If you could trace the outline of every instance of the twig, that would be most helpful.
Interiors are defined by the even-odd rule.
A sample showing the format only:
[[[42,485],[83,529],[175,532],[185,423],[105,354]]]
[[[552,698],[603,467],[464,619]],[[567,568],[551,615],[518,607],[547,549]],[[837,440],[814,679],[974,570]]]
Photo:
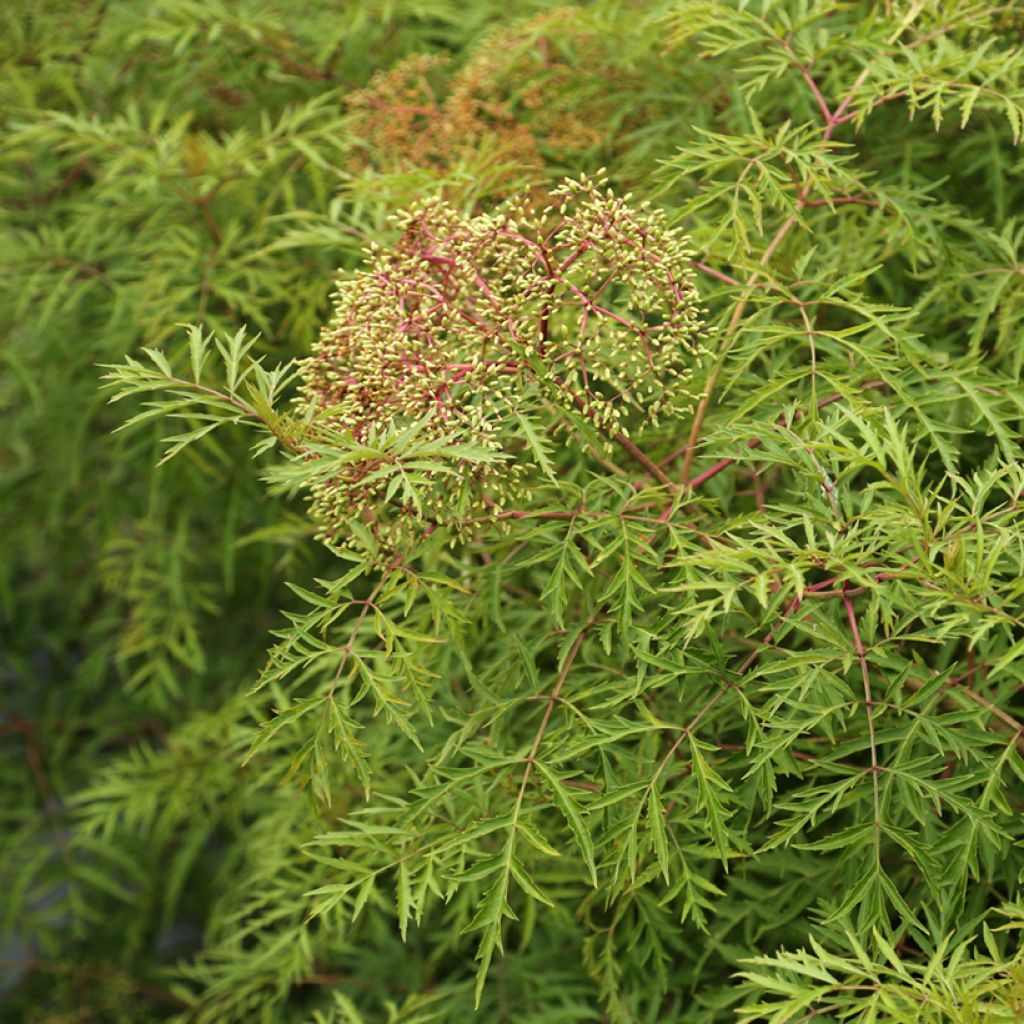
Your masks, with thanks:
[[[851,598],[844,584],[843,601],[861,671],[868,722],[874,809],[874,823],[876,856],[880,857],[882,820],[879,787],[879,776],[880,768],[878,758],[876,736],[873,714],[874,703],[866,652],[863,644]]]
[[[686,486],[690,490],[694,490],[730,466],[737,460],[731,456],[722,459],[711,467],[690,480]],[[834,393],[816,402],[816,407],[820,410],[841,400],[844,396],[839,393]],[[870,380],[859,385],[861,390],[869,390],[883,388],[888,385],[884,380]],[[671,462],[687,449],[676,450],[659,463],[663,466]],[[763,443],[762,438],[756,437],[747,441],[747,447],[752,450],[760,447]],[[800,418],[802,414],[798,410],[791,420],[787,421],[784,415],[779,417],[777,422],[783,425],[788,425]]]
[[[580,630],[566,657],[554,687],[547,699],[548,705],[543,715],[527,758],[521,783],[513,813],[513,820],[518,820],[519,814],[535,761],[558,698],[587,633],[597,619],[596,612]]]

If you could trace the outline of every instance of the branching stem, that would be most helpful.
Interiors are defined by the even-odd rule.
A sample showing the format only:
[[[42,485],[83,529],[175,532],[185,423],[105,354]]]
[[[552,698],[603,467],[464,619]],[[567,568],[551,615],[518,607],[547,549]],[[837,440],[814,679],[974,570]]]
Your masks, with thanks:
[[[553,689],[547,699],[548,706],[546,707],[527,757],[523,775],[513,813],[513,821],[518,820],[519,815],[534,764],[558,698],[586,636],[598,616],[596,612],[580,630],[566,657]]]
[[[679,487],[685,488],[689,482],[692,463],[707,410],[724,363],[724,359],[734,340],[748,304],[775,252],[797,222],[809,199],[813,181],[809,178],[801,189],[792,213],[788,215],[769,243],[759,262],[759,269],[748,280],[746,289],[732,315],[719,351],[719,357],[709,376],[708,381],[695,413],[687,443]],[[843,117],[857,90],[870,73],[870,68],[864,68],[834,112],[830,112],[824,103],[824,123],[822,135],[823,144],[829,143],[835,130],[843,121]]]

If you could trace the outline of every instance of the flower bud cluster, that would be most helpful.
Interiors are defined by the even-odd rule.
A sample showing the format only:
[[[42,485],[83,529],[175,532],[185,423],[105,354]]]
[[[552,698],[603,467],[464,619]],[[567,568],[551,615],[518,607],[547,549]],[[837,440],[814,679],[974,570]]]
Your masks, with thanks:
[[[503,456],[501,461],[461,458],[458,473],[424,471],[430,500],[420,503],[397,500],[378,461],[351,462],[313,492],[315,512],[336,542],[354,515],[382,537],[391,536],[399,520],[412,529],[436,522],[455,529],[499,513],[538,474],[524,420],[550,431],[568,430],[571,419],[557,408],[587,417],[606,437],[640,431],[693,405],[692,373],[699,363],[701,315],[684,236],[666,224],[660,212],[613,195],[600,177],[564,181],[539,211],[525,200],[513,201],[500,212],[466,216],[438,200],[422,203],[399,218],[400,238],[392,248],[370,250],[367,268],[339,282],[333,316],[303,369],[303,402],[314,423],[364,443],[415,423],[418,436]]]
[[[516,168],[540,168],[541,161],[533,135],[499,104],[489,104],[462,88],[445,98],[439,98],[440,87],[433,83],[448,61],[437,55],[413,55],[376,74],[366,88],[352,93],[346,101],[352,115],[351,131],[361,141],[356,153],[356,164],[373,165],[386,172],[409,169],[424,170],[441,175],[468,161],[482,171],[480,154],[485,154],[487,167],[510,168],[504,175],[509,185],[516,179]],[[503,183],[499,172],[498,189]]]
[[[348,96],[352,133],[361,140],[357,157],[383,170],[426,169],[441,175],[467,163],[481,170],[494,168],[496,192],[505,196],[518,185],[523,170],[541,169],[545,156],[561,164],[603,141],[603,129],[613,113],[608,98],[617,89],[629,88],[628,73],[614,57],[613,41],[607,33],[587,24],[577,7],[565,7],[490,32],[463,66],[446,78],[447,59],[437,55],[413,55],[376,74],[367,87]]]
[[[613,34],[589,22],[582,8],[567,5],[489,32],[451,83],[448,101],[455,109],[475,105],[485,115],[513,119],[528,128],[533,139],[549,156],[562,161],[604,141],[614,108],[608,97],[636,85],[617,55],[620,44]]]

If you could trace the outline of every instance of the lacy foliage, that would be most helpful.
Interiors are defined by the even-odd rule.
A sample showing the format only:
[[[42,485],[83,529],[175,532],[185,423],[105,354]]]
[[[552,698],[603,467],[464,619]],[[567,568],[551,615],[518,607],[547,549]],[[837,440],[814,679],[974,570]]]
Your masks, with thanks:
[[[16,0],[0,9],[0,107],[4,112],[0,379],[4,710],[0,711],[1,920],[14,947],[0,979],[5,1016],[31,1021],[313,1024],[501,1022],[959,1024],[1021,1020],[1024,760],[1024,388],[1020,25],[1010,5],[958,0],[597,0],[579,8],[438,0],[285,3],[281,0],[125,0],[71,7]],[[105,364],[113,408],[97,395],[96,363]]]

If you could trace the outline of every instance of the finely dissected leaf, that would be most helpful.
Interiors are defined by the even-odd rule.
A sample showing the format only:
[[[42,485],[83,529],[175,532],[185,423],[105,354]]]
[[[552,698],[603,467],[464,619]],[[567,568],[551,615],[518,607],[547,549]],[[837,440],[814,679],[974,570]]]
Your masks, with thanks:
[[[586,865],[589,870],[594,887],[598,887],[593,844],[586,822],[577,802],[564,782],[542,761],[538,761],[535,766],[551,787],[552,796],[557,807],[563,814]]]
[[[530,451],[544,475],[553,480],[557,479],[552,461],[549,454],[549,447],[545,440],[537,433],[528,415],[516,414],[516,420],[521,429]]]

